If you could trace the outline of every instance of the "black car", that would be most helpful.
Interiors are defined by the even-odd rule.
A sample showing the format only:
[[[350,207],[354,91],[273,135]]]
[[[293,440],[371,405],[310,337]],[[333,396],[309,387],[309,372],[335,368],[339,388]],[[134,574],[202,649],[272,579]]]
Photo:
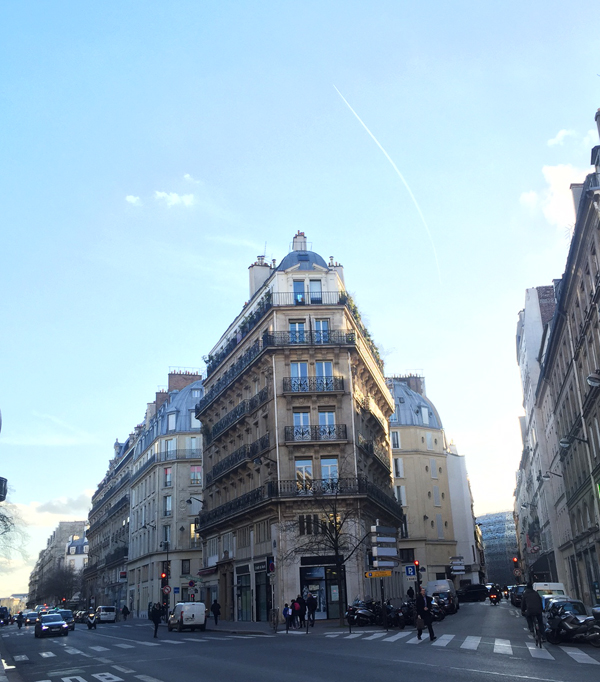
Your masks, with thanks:
[[[69,632],[69,627],[62,617],[59,613],[48,614],[42,615],[35,625],[35,638],[54,635],[63,636],[67,636]]]
[[[469,584],[456,591],[459,602],[472,602],[485,601],[488,596],[488,591],[485,585],[479,584]]]
[[[75,627],[75,621],[74,616],[71,610],[64,610],[60,609],[58,612],[69,627],[69,629],[74,631]]]
[[[522,601],[522,595],[525,589],[525,585],[521,584],[522,585],[517,585],[511,590],[510,597],[511,604],[515,606],[520,606]]]
[[[24,613],[24,626],[33,625],[36,623],[38,616],[37,612],[33,611],[29,612]]]

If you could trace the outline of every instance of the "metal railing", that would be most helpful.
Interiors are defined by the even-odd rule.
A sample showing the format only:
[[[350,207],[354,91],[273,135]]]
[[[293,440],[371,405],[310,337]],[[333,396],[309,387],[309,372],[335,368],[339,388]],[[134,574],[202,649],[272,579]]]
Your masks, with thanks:
[[[322,441],[347,440],[347,430],[345,424],[337,424],[333,425],[285,426],[285,442],[291,442]]]
[[[344,382],[343,377],[333,376],[328,376],[324,377],[283,377],[283,392],[303,393],[318,392],[335,392],[344,390]]]
[[[258,456],[260,453],[269,448],[270,442],[269,433],[249,445],[243,445],[225,458],[216,464],[206,476],[206,485],[209,485],[222,476],[238,467],[241,464],[249,461]]]
[[[220,420],[214,424],[211,430],[211,441],[233,425],[244,416],[254,411],[268,399],[269,393],[268,386],[265,386],[262,390],[250,399],[244,400],[237,405],[234,409],[229,412]]]
[[[390,457],[390,453],[376,443],[372,440],[368,440],[363,437],[362,434],[358,434],[357,443],[360,448],[366,453],[373,456],[379,460],[386,468],[389,472],[391,470]]]
[[[257,339],[219,379],[197,404],[195,410],[196,419],[201,419],[202,414],[254,361],[265,349],[276,347],[320,345],[356,346],[356,333],[337,330],[329,331],[280,332],[264,333],[261,339]]]
[[[174,460],[202,458],[202,449],[198,448],[183,448],[181,449],[169,450],[158,453],[158,460],[162,462]]]

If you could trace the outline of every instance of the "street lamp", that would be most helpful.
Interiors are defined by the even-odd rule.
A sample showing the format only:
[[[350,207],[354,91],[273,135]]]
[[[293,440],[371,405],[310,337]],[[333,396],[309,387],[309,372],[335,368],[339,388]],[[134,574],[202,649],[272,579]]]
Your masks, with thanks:
[[[535,504],[529,503],[522,503],[521,505],[521,509],[526,509],[528,508],[537,509],[537,507]]]
[[[568,435],[560,439],[559,443],[560,447],[564,449],[568,449],[574,441],[582,442],[583,443],[588,444],[588,439],[582,439],[578,437],[572,435]]]
[[[587,383],[593,388],[600,387],[600,369],[596,369],[596,370],[589,374],[586,379]]]
[[[553,475],[557,477],[563,477],[562,475],[549,470],[542,475],[542,479],[546,481],[552,480],[551,479],[551,475]]]
[[[264,459],[265,460],[270,463],[277,464],[276,460],[274,460],[266,456],[262,455],[256,457],[252,460],[254,464],[258,466],[262,464]]]
[[[204,504],[203,500],[199,498],[191,496],[191,497],[186,500],[186,503],[190,505],[195,501],[199,502],[202,506]]]

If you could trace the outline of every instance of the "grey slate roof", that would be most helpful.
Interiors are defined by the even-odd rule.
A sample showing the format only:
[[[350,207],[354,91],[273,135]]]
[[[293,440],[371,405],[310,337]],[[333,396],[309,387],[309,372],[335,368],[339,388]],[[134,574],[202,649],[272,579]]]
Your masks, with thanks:
[[[422,426],[435,429],[442,429],[443,427],[438,413],[435,407],[429,399],[410,389],[406,383],[398,379],[393,378],[392,383],[391,390],[396,406],[397,421],[390,420],[390,426]],[[423,423],[423,410],[427,410],[429,414],[429,423]]]
[[[284,271],[299,264],[299,270],[314,270],[313,265],[315,264],[328,270],[328,266],[324,259],[317,253],[310,251],[291,251],[282,260],[277,269],[281,271]]]

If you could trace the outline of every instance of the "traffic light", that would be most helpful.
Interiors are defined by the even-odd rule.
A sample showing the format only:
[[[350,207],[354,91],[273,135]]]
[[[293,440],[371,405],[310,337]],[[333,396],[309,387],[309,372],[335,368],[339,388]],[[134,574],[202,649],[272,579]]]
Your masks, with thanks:
[[[416,577],[417,589],[417,593],[419,592],[421,584],[420,571],[420,564],[419,560],[414,560],[414,564]]]
[[[161,588],[162,588],[168,585],[168,581],[167,574],[164,572],[162,572],[161,575]]]
[[[513,557],[512,560],[514,567],[516,567],[518,563],[518,559],[517,557]]]

